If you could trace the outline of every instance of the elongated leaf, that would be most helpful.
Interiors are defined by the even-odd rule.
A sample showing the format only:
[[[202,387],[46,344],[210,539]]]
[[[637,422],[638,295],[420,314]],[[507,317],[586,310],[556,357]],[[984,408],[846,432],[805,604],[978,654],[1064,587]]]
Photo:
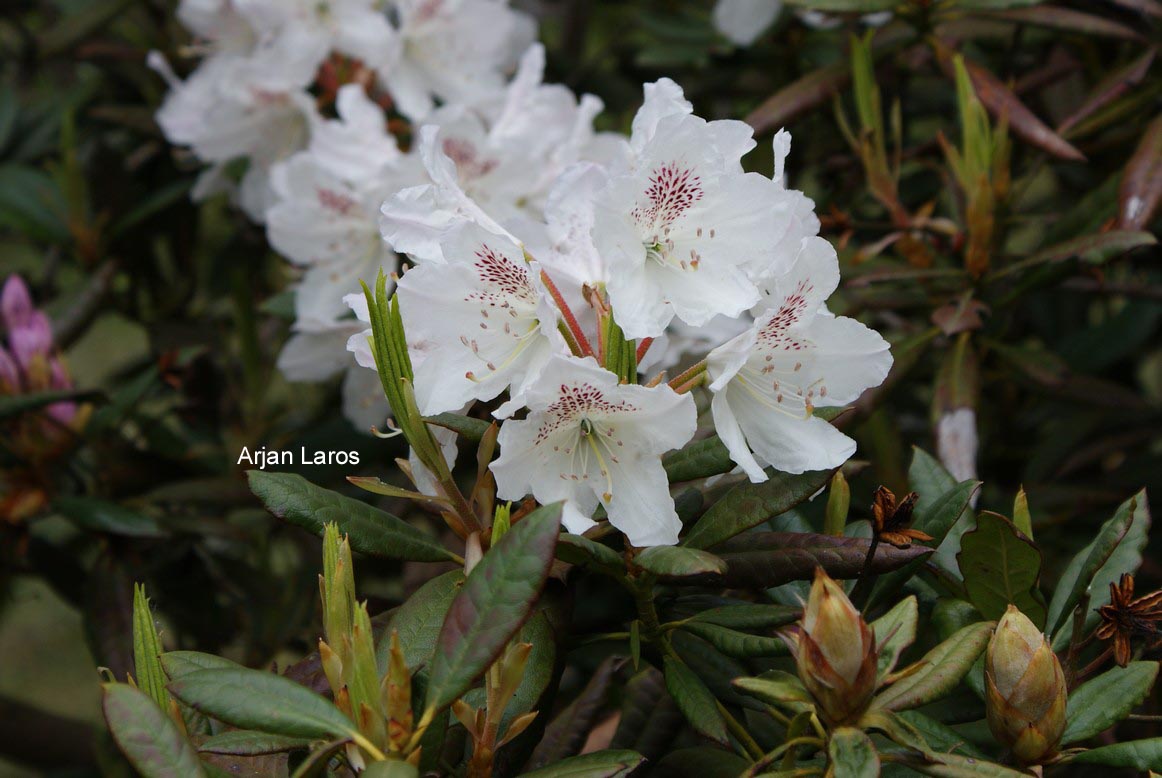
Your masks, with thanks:
[[[692,443],[663,457],[663,463],[669,482],[674,483],[703,478],[730,472],[735,466],[725,446],[716,435]]]
[[[213,753],[243,756],[248,756],[279,753],[308,747],[313,741],[307,738],[294,737],[247,730],[229,730],[207,738],[198,745],[198,751]]]
[[[796,580],[811,580],[816,567],[822,566],[833,578],[855,578],[862,572],[871,541],[867,538],[841,537],[810,533],[772,532],[752,532],[719,546],[718,555],[727,562],[726,584],[731,587],[746,588],[768,588]],[[902,549],[882,543],[877,546],[871,565],[872,573],[882,573],[897,569],[932,552],[930,548],[916,545]]]
[[[1125,541],[1133,528],[1135,537],[1144,540],[1149,523],[1149,515],[1145,492],[1142,491],[1120,506],[1113,517],[1104,524],[1093,541],[1073,558],[1059,580],[1048,610],[1048,633],[1055,634],[1061,630],[1084,593],[1092,587],[1091,595],[1100,602],[1091,602],[1091,608],[1108,601],[1108,583],[1121,573],[1136,570],[1136,564],[1106,571],[1106,566],[1117,548]]]
[[[273,515],[299,525],[320,536],[326,523],[335,523],[341,532],[348,536],[352,548],[363,553],[392,558],[426,562],[459,561],[459,557],[441,546],[436,540],[398,518],[365,503],[317,486],[296,474],[249,470],[247,475],[251,489]]]
[[[166,678],[160,663],[161,645],[148,600],[143,585],[139,584],[134,587],[133,620],[134,662],[135,681],[138,687],[165,710],[169,703],[169,697],[165,688]]]
[[[995,623],[990,621],[973,624],[958,631],[950,638],[935,647],[913,666],[917,668],[908,674],[908,667],[900,671],[901,678],[878,695],[873,701],[873,706],[891,711],[898,711],[914,708],[940,698],[952,691],[960,680],[969,670],[987,645]]]
[[[700,778],[737,778],[745,774],[751,763],[737,754],[710,745],[667,750],[654,765],[653,772],[658,775],[671,776],[684,776]],[[770,778],[772,774],[765,774]]]
[[[169,683],[170,692],[180,700],[206,715],[239,728],[295,737],[326,739],[351,736],[355,731],[353,723],[327,699],[288,679],[271,673],[244,669],[209,669],[193,672]]]
[[[626,750],[606,750],[569,758],[543,768],[522,774],[522,778],[622,778],[629,775],[644,761],[644,757],[634,751]]]
[[[747,658],[789,655],[789,650],[782,639],[774,637],[753,635],[713,624],[692,621],[683,625],[683,629],[707,641],[724,654],[738,658]]]
[[[1101,265],[1138,247],[1157,244],[1157,239],[1150,232],[1118,230],[1083,236],[1071,239],[1045,249],[1022,261],[1011,264],[994,274],[991,278],[1000,278],[1034,267],[1056,264],[1075,258],[1092,265]]]
[[[837,778],[877,778],[880,774],[880,761],[875,747],[870,739],[862,730],[851,727],[840,727],[833,732],[828,742],[828,760],[830,768],[829,774]]]
[[[1026,142],[1062,159],[1076,161],[1085,160],[1084,155],[1045,124],[1004,84],[986,68],[965,58],[964,63],[978,98],[996,120],[1006,119],[1012,132]],[[951,54],[942,48],[939,52],[941,63],[951,77],[953,71]]]
[[[101,397],[101,393],[85,390],[59,390],[25,394],[19,394],[0,396],[0,420],[27,412],[37,410],[59,402],[77,402]]]
[[[479,443],[490,426],[490,422],[465,416],[460,414],[448,413],[443,413],[437,415],[423,418],[427,423],[454,431],[468,442]]]
[[[557,546],[557,557],[566,562],[588,568],[595,569],[617,574],[623,574],[625,569],[625,563],[622,557],[611,548],[602,544],[579,535],[567,533],[562,533]]]
[[[553,718],[529,761],[528,766],[533,769],[549,766],[579,753],[605,704],[615,672],[624,664],[624,659],[609,657],[599,665],[580,694]]]
[[[1148,696],[1158,675],[1159,667],[1157,662],[1136,661],[1124,668],[1115,667],[1081,685],[1070,694],[1067,709],[1067,724],[1061,743],[1067,745],[1088,739],[1104,731],[1129,714]]]
[[[967,593],[972,603],[986,619],[999,619],[1010,604],[1015,605],[1041,629],[1045,626],[1046,608],[1043,596],[1038,588],[1041,565],[1041,554],[1034,544],[1005,517],[989,512],[982,512],[978,518],[976,528],[962,536],[961,550],[957,557]]]
[[[1073,10],[1065,7],[1044,5],[1044,6],[1007,10],[994,16],[1022,24],[1027,24],[1080,33],[1089,36],[1098,36],[1111,37],[1126,40],[1140,40],[1141,36],[1134,30],[1108,18]]]
[[[1064,136],[1075,125],[1124,94],[1143,80],[1148,73],[1156,55],[1152,49],[1147,51],[1124,67],[1112,72],[1103,78],[1092,90],[1089,97],[1058,126],[1057,131]]]
[[[1162,737],[1125,742],[1095,748],[1069,757],[1068,763],[1097,764],[1141,770],[1162,771]]]
[[[160,661],[163,669],[170,680],[176,680],[199,670],[212,669],[244,669],[243,666],[222,657],[207,653],[192,651],[172,651],[161,654]]]
[[[711,608],[697,613],[691,618],[691,622],[708,623],[733,629],[756,630],[782,626],[796,621],[801,615],[801,609],[794,606],[758,604],[740,604]]]
[[[694,730],[703,735],[724,745],[730,744],[726,725],[713,695],[700,678],[685,663],[667,656],[664,661],[664,673],[667,689]]]
[[[971,743],[966,741],[963,735],[942,723],[914,710],[899,712],[898,717],[919,732],[927,743],[934,751],[949,753],[957,752],[964,756],[981,759],[985,758],[984,752]]]
[[[417,767],[404,761],[396,760],[374,762],[359,774],[364,778],[418,778],[419,774]]]
[[[206,774],[193,747],[171,719],[157,704],[142,692],[126,684],[103,685],[102,708],[111,734],[118,747],[144,778],[171,778],[175,776],[194,778],[204,778]]]
[[[923,515],[930,512],[931,508],[939,498],[957,486],[958,482],[938,460],[922,449],[914,446],[912,459],[908,471],[909,487],[919,495],[914,510],[914,515]]]
[[[918,617],[918,604],[915,596],[909,596],[897,604],[886,614],[871,624],[878,650],[878,673],[881,677],[891,671],[898,661],[901,654],[915,641]]]
[[[890,10],[898,4],[898,0],[788,0],[788,5],[828,13],[870,13],[878,11]]]
[[[1142,230],[1150,223],[1162,199],[1162,115],[1150,122],[1134,153],[1127,163],[1119,191],[1119,227],[1125,230]]]
[[[757,677],[735,679],[732,683],[734,687],[746,694],[770,704],[790,707],[796,710],[802,710],[813,706],[813,699],[797,676],[783,671],[774,670],[768,671]]]
[[[560,527],[561,504],[539,508],[512,527],[475,567],[452,602],[442,628],[433,661],[426,705],[430,708],[440,709],[450,704],[471,686],[473,682],[497,657],[510,639],[528,618],[547,577],[553,558]]]
[[[634,559],[635,564],[646,571],[668,578],[702,577],[722,575],[727,569],[724,561],[711,553],[697,549],[674,546],[655,546],[645,550]]]
[[[60,497],[53,501],[53,507],[76,525],[89,530],[127,537],[150,538],[165,537],[165,531],[151,516],[126,508],[118,504],[90,497]]]
[[[693,548],[708,549],[789,510],[812,496],[829,481],[832,471],[811,471],[798,475],[774,473],[768,481],[759,484],[749,483],[738,485],[729,491],[703,515],[683,540],[682,545]]]
[[[465,578],[462,570],[454,570],[429,580],[413,593],[393,615],[377,646],[377,663],[382,670],[386,669],[392,633],[397,631],[406,666],[413,672],[428,666],[438,641],[441,628],[453,600],[463,585]]]

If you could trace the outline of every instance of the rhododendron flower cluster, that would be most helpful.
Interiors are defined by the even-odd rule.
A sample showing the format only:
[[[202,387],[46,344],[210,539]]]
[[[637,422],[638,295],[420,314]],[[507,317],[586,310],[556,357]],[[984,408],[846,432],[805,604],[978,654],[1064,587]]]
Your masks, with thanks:
[[[35,308],[27,287],[18,275],[9,276],[0,291],[0,321],[7,336],[0,340],[0,396],[25,394],[72,389],[72,383],[67,370],[54,348],[51,324],[46,314]],[[70,425],[78,416],[78,405],[70,400],[45,405],[45,412],[58,425]]]
[[[771,468],[793,473],[837,467],[854,453],[855,443],[813,412],[819,407],[844,405],[884,379],[892,360],[885,340],[859,322],[830,314],[825,302],[840,280],[835,250],[821,239],[812,201],[784,184],[790,135],[775,136],[772,175],[745,171],[742,158],[756,146],[751,127],[739,121],[703,120],[669,78],[648,84],[628,137],[593,131],[601,101],[543,81],[544,54],[526,17],[493,0],[391,2],[386,16],[360,0],[303,5],[259,2],[184,2],[181,16],[211,52],[184,82],[177,81],[157,118],[170,137],[210,164],[198,194],[222,182],[230,162],[241,157],[249,164],[236,189],[240,206],[265,224],[272,246],[300,269],[294,332],[278,362],[291,380],[319,380],[346,368],[345,411],[363,429],[381,426],[389,413],[377,380],[368,300],[356,292],[360,279],[398,278],[398,313],[410,365],[406,377],[420,416],[462,412],[483,401],[501,421],[499,458],[490,465],[501,500],[566,501],[565,526],[580,533],[604,517],[638,546],[676,543],[680,526],[660,457],[698,434],[694,389],[709,390],[712,425],[743,474],[760,482]],[[421,491],[442,500],[440,481],[455,460],[455,440],[446,430],[422,445],[445,461],[412,455],[411,475]],[[345,362],[343,341],[356,357]]]

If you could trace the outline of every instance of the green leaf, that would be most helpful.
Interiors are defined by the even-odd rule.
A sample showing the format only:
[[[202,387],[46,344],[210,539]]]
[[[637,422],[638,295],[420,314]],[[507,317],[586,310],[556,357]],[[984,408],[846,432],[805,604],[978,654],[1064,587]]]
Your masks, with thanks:
[[[787,672],[778,670],[770,670],[759,676],[734,679],[731,684],[741,692],[769,704],[787,707],[796,710],[813,707],[814,703],[811,696],[797,676]]]
[[[915,641],[918,617],[918,604],[915,596],[910,596],[901,601],[888,612],[870,625],[874,633],[878,654],[878,674],[881,678],[894,668],[901,654]]]
[[[321,536],[327,523],[335,523],[349,539],[352,548],[363,553],[391,558],[425,562],[462,561],[459,557],[441,546],[436,540],[398,518],[365,503],[317,486],[296,474],[248,470],[247,475],[251,489],[273,515],[299,525]]]
[[[695,731],[723,745],[729,745],[729,739],[725,723],[714,696],[700,678],[682,661],[667,656],[664,660],[664,675],[667,689],[686,718]]]
[[[870,543],[868,538],[840,537],[811,533],[775,532],[751,532],[721,545],[716,554],[727,562],[726,585],[735,588],[768,588],[796,580],[810,580],[820,565],[835,579],[856,578],[864,568]],[[882,573],[894,570],[931,553],[932,549],[917,545],[902,549],[881,542],[877,547],[871,566],[873,572]]]
[[[665,455],[662,460],[669,482],[676,483],[714,476],[729,472],[735,467],[725,446],[717,436],[712,436],[691,443],[679,450]]]
[[[198,746],[198,751],[220,754],[247,756],[271,754],[306,748],[313,742],[311,739],[273,734],[249,730],[238,729],[225,731],[204,740]]]
[[[450,704],[470,687],[474,681],[497,657],[511,638],[530,615],[552,564],[560,526],[561,503],[539,508],[514,525],[472,570],[450,607],[441,630],[432,666],[426,704],[428,709],[440,709]]]
[[[424,421],[430,424],[454,431],[468,442],[479,443],[490,426],[490,422],[454,413],[443,413],[428,417],[424,417]]]
[[[435,650],[443,622],[454,598],[464,584],[465,578],[462,570],[454,570],[429,580],[413,593],[394,614],[383,634],[377,647],[377,664],[383,671],[387,666],[392,632],[398,632],[400,644],[407,667],[412,673],[428,665]]]
[[[1118,507],[1113,517],[1103,525],[1092,542],[1072,559],[1062,575],[1049,605],[1047,623],[1049,634],[1056,635],[1066,623],[1072,611],[1088,589],[1091,593],[1090,607],[1095,608],[1109,601],[1108,586],[1123,572],[1133,572],[1141,562],[1141,550],[1144,546],[1150,519],[1145,489]],[[1115,556],[1115,552],[1124,545],[1125,549]]]
[[[1125,717],[1149,695],[1159,671],[1159,663],[1150,661],[1135,661],[1123,668],[1115,667],[1087,681],[1069,695],[1067,710],[1067,724],[1061,743],[1067,745],[1089,739],[1104,731]]]
[[[1041,554],[1034,544],[1005,517],[989,512],[983,512],[978,516],[976,529],[965,534],[961,540],[961,550],[957,557],[966,590],[972,603],[986,619],[999,619],[1010,604],[1014,605],[1040,628],[1044,627],[1046,615],[1044,599],[1038,587],[1041,565]]]
[[[103,532],[126,537],[149,538],[163,537],[166,533],[152,517],[111,502],[88,497],[58,497],[53,502],[53,508],[79,527],[92,531]]]
[[[1158,737],[1103,746],[1076,754],[1067,758],[1068,763],[1078,763],[1097,764],[1141,770],[1162,771],[1162,737]]]
[[[1013,524],[1018,530],[1031,540],[1033,539],[1032,528],[1032,519],[1028,503],[1027,495],[1022,487],[1014,499],[1013,518]]]
[[[960,680],[969,670],[987,645],[995,623],[990,621],[970,625],[956,632],[952,637],[936,646],[914,665],[916,669],[906,668],[898,673],[902,677],[879,694],[873,701],[873,706],[891,711],[899,711],[917,707],[940,698],[952,691]]]
[[[923,514],[929,512],[938,499],[957,486],[958,482],[937,459],[918,447],[913,447],[913,456],[908,472],[909,487],[918,494],[918,499],[914,509],[914,514]]]
[[[308,754],[299,764],[290,778],[325,778],[328,766],[332,760],[345,746],[347,741],[340,739],[319,745]]]
[[[102,709],[111,734],[118,747],[138,772],[145,778],[171,778],[175,776],[188,776],[192,778],[204,778],[206,774],[193,747],[171,719],[155,702],[142,692],[126,684],[103,684]]]
[[[191,673],[171,682],[168,688],[175,697],[206,715],[239,728],[295,737],[323,739],[352,736],[356,731],[351,721],[326,698],[284,677],[267,672],[242,668],[238,669],[206,669]]]
[[[590,675],[584,688],[572,701],[558,712],[547,726],[527,765],[529,769],[536,769],[556,763],[566,758],[577,755],[582,749],[586,739],[604,709],[615,674],[625,662],[620,657],[606,657]]]
[[[767,481],[758,484],[746,483],[736,486],[729,491],[705,513],[688,533],[682,544],[687,547],[705,549],[710,548],[789,510],[808,499],[827,483],[833,471],[811,471],[795,475],[775,472]]]
[[[634,558],[634,562],[638,567],[656,575],[671,578],[677,578],[707,576],[718,576],[726,573],[726,565],[723,560],[708,552],[695,549],[676,546],[654,546],[647,549]]]
[[[740,658],[784,656],[789,654],[789,650],[784,641],[775,637],[753,635],[713,624],[692,621],[683,624],[681,628],[709,642],[725,655]]]
[[[543,768],[522,774],[522,778],[622,778],[633,772],[644,761],[644,757],[632,750],[604,750],[565,759]]]
[[[829,774],[837,778],[877,778],[880,774],[880,761],[874,745],[868,736],[861,730],[851,727],[841,727],[832,732],[828,745]]]
[[[61,390],[22,394],[0,396],[0,420],[42,408],[58,402],[76,402],[100,397],[101,393],[90,390]]]
[[[712,608],[698,612],[688,621],[713,624],[734,629],[758,630],[781,626],[797,621],[803,609],[794,606],[758,604],[740,604]]]
[[[917,711],[910,710],[899,712],[898,717],[921,734],[929,747],[938,752],[950,753],[958,751],[964,756],[975,758],[984,759],[986,755],[971,743],[967,741],[963,735],[950,727]]]
[[[10,228],[37,240],[57,244],[68,245],[72,240],[65,218],[68,209],[57,182],[43,171],[25,165],[5,164],[0,166],[0,225]]]
[[[621,555],[607,546],[580,535],[561,533],[556,552],[559,559],[568,563],[592,569],[600,570],[620,575],[625,572],[625,563]]]
[[[1087,264],[1100,265],[1120,256],[1133,249],[1157,243],[1157,239],[1151,232],[1114,230],[1075,238],[1043,250],[1024,260],[1007,266],[1002,270],[993,274],[992,278],[1000,278],[1033,267],[1060,263],[1075,257]]]
[[[152,699],[164,710],[169,704],[169,696],[165,688],[166,678],[161,666],[160,659],[162,651],[160,641],[143,585],[138,583],[134,588],[133,617],[133,643],[135,680],[138,688]]]
[[[160,660],[163,669],[170,680],[176,680],[198,671],[208,669],[244,669],[243,666],[222,657],[207,653],[192,651],[170,651],[161,655]]]
[[[370,763],[360,774],[361,778],[418,778],[419,772],[416,766],[400,760],[389,760]]]

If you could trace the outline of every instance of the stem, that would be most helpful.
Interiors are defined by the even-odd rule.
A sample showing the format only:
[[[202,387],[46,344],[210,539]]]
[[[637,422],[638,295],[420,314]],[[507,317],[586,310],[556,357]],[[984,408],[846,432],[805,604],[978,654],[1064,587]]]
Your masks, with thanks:
[[[579,351],[579,356],[595,356],[594,352],[574,314],[557,287],[547,273],[542,268],[540,277],[550,295],[553,299],[562,315],[567,326],[574,338]]]
[[[1113,645],[1106,647],[1096,658],[1076,674],[1075,679],[1079,681],[1083,680],[1101,666],[1112,654],[1113,650]]]
[[[652,344],[654,338],[648,337],[641,340],[636,349],[636,358],[639,363]]]
[[[716,700],[717,709],[724,719],[730,732],[742,745],[748,756],[752,759],[760,759],[764,755],[761,748],[740,723],[720,701]]]
[[[381,751],[363,735],[355,730],[350,733],[351,740],[361,748],[366,751],[377,761],[385,761],[388,757]]]
[[[677,391],[686,384],[690,383],[701,376],[706,373],[708,367],[706,359],[704,359],[689,368],[668,382],[671,387]]]
[[[868,591],[874,578],[870,573],[871,568],[875,553],[879,544],[879,539],[877,535],[873,534],[859,577],[855,586],[852,590],[850,598],[853,603],[862,602],[864,596]]]

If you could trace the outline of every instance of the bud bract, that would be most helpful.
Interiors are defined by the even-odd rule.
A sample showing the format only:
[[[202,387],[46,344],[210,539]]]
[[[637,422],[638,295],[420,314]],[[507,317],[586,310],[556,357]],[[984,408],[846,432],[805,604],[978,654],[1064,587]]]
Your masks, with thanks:
[[[1062,668],[1047,639],[1028,618],[1011,604],[998,624],[988,647],[986,661],[986,712],[990,729],[999,742],[1010,748],[1017,760],[1023,764],[1039,764],[1056,753],[1066,722],[1066,685]]]
[[[877,675],[877,658],[873,632],[847,597],[842,587],[818,567],[797,637],[792,643],[800,679],[818,704],[821,714],[829,723],[836,725],[854,721],[863,713],[876,689]]]

